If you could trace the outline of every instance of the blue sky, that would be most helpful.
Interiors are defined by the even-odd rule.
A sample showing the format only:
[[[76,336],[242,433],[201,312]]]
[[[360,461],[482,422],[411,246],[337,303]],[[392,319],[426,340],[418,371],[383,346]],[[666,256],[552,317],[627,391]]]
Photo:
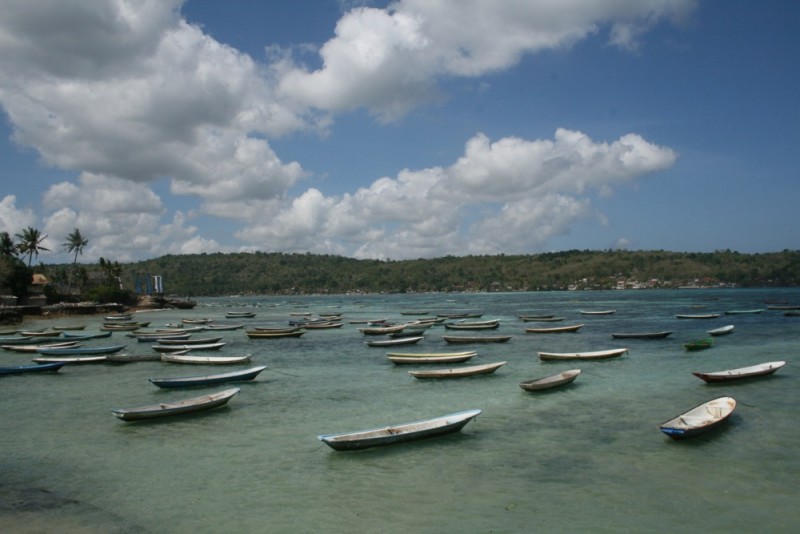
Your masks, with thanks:
[[[800,248],[795,211],[800,195],[796,152],[800,142],[800,3],[786,1],[590,0],[509,2],[497,0],[365,2],[325,0],[256,2],[187,0],[106,1],[70,0],[33,2],[4,0],[0,28],[0,176],[0,230],[14,234],[31,225],[49,235],[41,262],[70,262],[61,245],[75,227],[90,241],[81,259],[132,261],[169,254],[249,251],[326,253],[362,258],[399,259],[471,254],[516,254],[581,249],[766,252]]]

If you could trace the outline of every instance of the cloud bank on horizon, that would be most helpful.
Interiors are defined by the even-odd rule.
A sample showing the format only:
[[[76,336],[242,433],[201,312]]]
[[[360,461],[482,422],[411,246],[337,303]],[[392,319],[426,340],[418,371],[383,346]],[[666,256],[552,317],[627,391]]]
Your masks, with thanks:
[[[18,205],[14,193],[0,197],[0,225],[12,235],[30,225],[49,235],[47,263],[54,260],[66,235],[77,227],[90,242],[83,257],[130,261],[168,254],[245,251],[329,253],[360,258],[398,259],[470,254],[541,252],[551,238],[568,233],[578,221],[605,219],[591,202],[596,195],[610,195],[616,187],[673,166],[678,154],[632,131],[612,140],[594,139],[582,132],[560,127],[548,139],[496,138],[475,131],[447,166],[399,170],[395,176],[379,176],[353,191],[330,195],[313,186],[294,194],[310,176],[299,161],[283,161],[270,142],[288,136],[325,136],[336,130],[339,116],[365,110],[377,124],[389,124],[446,97],[442,85],[453,79],[476,79],[514,68],[524,56],[571,47],[589,36],[602,34],[625,54],[637,49],[637,38],[659,23],[683,19],[695,8],[694,0],[536,1],[527,2],[399,0],[383,8],[357,7],[343,13],[331,38],[316,50],[314,67],[303,63],[295,49],[265,43],[269,55],[262,61],[215,39],[181,15],[182,0],[44,0],[36,2],[5,0],[0,25],[0,101],[19,147],[33,148],[46,166],[75,174],[43,191],[40,211]],[[199,217],[235,222],[229,242],[207,237],[194,222]],[[170,207],[175,198],[188,198],[199,203],[188,210]],[[168,180],[169,190],[156,193],[155,182]]]

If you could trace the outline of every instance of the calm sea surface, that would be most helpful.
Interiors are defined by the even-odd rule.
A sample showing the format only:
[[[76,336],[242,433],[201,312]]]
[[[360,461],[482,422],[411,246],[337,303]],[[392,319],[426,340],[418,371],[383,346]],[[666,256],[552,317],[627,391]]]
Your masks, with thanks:
[[[148,311],[137,314],[137,321],[152,321],[151,328],[193,317],[223,320],[226,310],[257,311],[249,325],[286,324],[292,313],[342,313],[345,324],[339,329],[310,331],[298,339],[249,340],[243,330],[220,332],[227,344],[218,355],[252,354],[253,364],[269,365],[256,381],[238,384],[242,391],[223,409],[148,423],[126,423],[114,418],[109,410],[183,399],[230,386],[167,391],[151,386],[147,378],[212,374],[233,368],[154,363],[68,365],[55,375],[0,376],[0,532],[657,532],[800,532],[798,428],[800,319],[767,308],[761,314],[724,315],[712,320],[677,319],[675,315],[764,308],[770,303],[800,304],[800,290],[785,290],[705,290],[285,297],[205,298],[193,310]],[[448,380],[417,380],[406,372],[419,366],[392,365],[382,348],[367,347],[355,321],[370,319],[411,320],[403,311],[438,312],[472,311],[502,322],[496,333],[514,336],[506,344],[446,345],[442,325],[429,330],[419,344],[394,350],[409,352],[478,350],[470,364],[508,361],[494,375]],[[405,422],[475,408],[484,413],[458,433],[426,441],[349,453],[330,450],[315,436]],[[658,424],[708,399],[728,395],[740,402],[728,424],[718,431],[680,443],[660,433]],[[715,371],[784,359],[788,364],[769,378],[711,386],[692,376],[690,371]],[[576,334],[526,334],[520,313],[552,313],[566,318],[560,325],[584,323]],[[611,360],[588,362],[541,362],[536,351],[566,352],[626,347],[630,353]],[[584,372],[571,386],[537,394],[520,390],[518,382],[578,367]],[[725,324],[735,324],[734,334],[717,338],[711,350],[687,353],[681,345]],[[24,328],[81,324],[96,332],[103,318],[67,317],[26,321]],[[150,346],[115,331],[111,339],[90,341],[93,346],[126,342],[128,353],[152,353]],[[614,340],[611,332],[674,331],[663,340]],[[2,351],[0,365],[25,365],[31,356]],[[616,309],[613,315],[580,315],[580,310]]]

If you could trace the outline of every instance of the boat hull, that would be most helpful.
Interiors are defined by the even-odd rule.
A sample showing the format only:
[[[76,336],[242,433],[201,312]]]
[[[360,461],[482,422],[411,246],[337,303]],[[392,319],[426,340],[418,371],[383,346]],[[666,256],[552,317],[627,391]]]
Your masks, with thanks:
[[[235,395],[239,392],[239,388],[233,388],[216,393],[179,401],[148,406],[130,409],[115,409],[111,411],[113,415],[126,422],[148,420],[185,414],[217,408],[225,404]]]
[[[467,424],[480,414],[482,410],[469,410],[431,419],[355,432],[321,435],[317,437],[336,451],[351,451],[397,444],[431,438],[460,431]]]

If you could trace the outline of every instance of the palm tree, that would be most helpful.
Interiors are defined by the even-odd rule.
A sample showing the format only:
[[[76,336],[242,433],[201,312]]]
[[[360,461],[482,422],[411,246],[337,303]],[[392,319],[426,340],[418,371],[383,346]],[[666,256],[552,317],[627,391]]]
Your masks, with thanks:
[[[14,256],[17,251],[17,247],[10,235],[5,231],[0,232],[0,256],[9,257]]]
[[[75,228],[73,232],[68,235],[67,240],[62,246],[71,253],[74,252],[74,257],[72,271],[69,277],[67,291],[67,295],[69,295],[71,290],[71,284],[72,274],[74,273],[77,262],[78,255],[82,253],[85,247],[88,243],[88,239],[85,239],[81,234],[78,228]]]
[[[43,241],[47,238],[47,235],[42,235],[39,230],[29,226],[20,233],[14,236],[19,240],[18,251],[22,254],[28,254],[28,266],[30,266],[34,255],[38,257],[39,252],[44,251],[49,251],[49,249],[42,246]]]

